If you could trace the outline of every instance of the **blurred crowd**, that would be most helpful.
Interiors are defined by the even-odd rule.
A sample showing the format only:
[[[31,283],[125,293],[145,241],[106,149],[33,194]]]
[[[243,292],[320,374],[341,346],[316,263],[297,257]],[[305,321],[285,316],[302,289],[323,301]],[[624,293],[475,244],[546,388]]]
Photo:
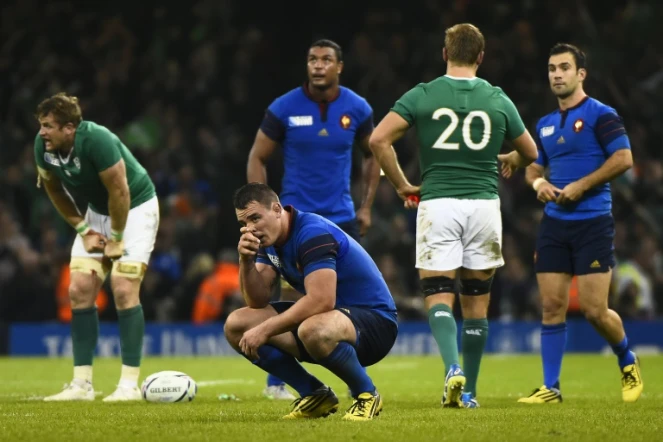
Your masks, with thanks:
[[[562,39],[579,45],[588,52],[589,76],[584,88],[590,95],[613,106],[624,118],[634,153],[635,167],[613,183],[617,265],[610,303],[627,318],[652,318],[663,313],[662,229],[663,221],[663,160],[659,143],[663,136],[663,42],[656,31],[663,6],[655,0],[540,1],[526,0],[424,0],[407,3],[407,7],[363,6],[345,1],[289,6],[220,0],[195,0],[167,6],[118,2],[108,4],[68,1],[11,0],[0,8],[0,321],[68,320],[68,257],[75,232],[61,220],[42,189],[37,189],[32,144],[38,127],[32,113],[40,100],[62,90],[79,97],[85,117],[115,131],[149,172],[156,185],[162,213],[156,247],[140,295],[148,321],[220,320],[243,301],[238,297],[236,243],[239,235],[231,200],[232,191],[244,183],[247,156],[264,111],[273,99],[305,81],[305,56],[310,42],[322,37],[334,39],[344,47],[345,61],[342,83],[367,98],[374,110],[376,125],[399,96],[413,86],[445,73],[441,52],[444,28],[467,20],[479,26],[487,39],[486,56],[478,74],[511,96],[531,130],[539,118],[557,107],[547,85],[546,63],[549,47]],[[538,294],[532,264],[535,235],[543,209],[520,175],[501,184],[506,266],[497,273],[490,316],[505,319],[538,319]],[[388,181],[381,182],[373,208],[373,226],[362,242],[379,266],[398,303],[402,319],[425,318],[414,262],[414,211],[405,211]],[[395,147],[410,179],[419,183],[418,149],[412,131]],[[97,298],[102,320],[115,318],[111,289],[106,284]],[[269,182],[278,192],[282,168],[278,155],[269,166]],[[72,195],[83,211],[86,203],[79,195]]]

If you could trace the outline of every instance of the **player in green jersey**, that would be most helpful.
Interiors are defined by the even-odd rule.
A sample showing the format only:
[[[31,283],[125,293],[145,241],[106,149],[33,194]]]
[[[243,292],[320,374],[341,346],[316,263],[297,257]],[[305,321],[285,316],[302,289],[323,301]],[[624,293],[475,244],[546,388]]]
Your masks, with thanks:
[[[443,58],[447,64],[447,74],[425,84],[419,84],[402,96],[376,128],[370,139],[370,146],[385,173],[408,208],[417,208],[416,261],[431,328],[446,367],[446,375],[442,406],[476,408],[476,386],[480,363],[488,333],[487,315],[491,286],[495,270],[504,264],[502,253],[502,228],[498,187],[498,154],[505,139],[512,141],[516,150],[510,154],[501,156],[504,161],[519,167],[525,167],[537,158],[537,147],[525,128],[516,108],[502,90],[477,77],[476,72],[484,57],[484,38],[479,29],[470,24],[458,24],[446,30]],[[411,185],[402,172],[392,145],[414,126],[420,146],[421,187]],[[451,308],[459,292],[463,316],[462,349],[465,372],[460,367],[457,340],[457,327]],[[458,274],[461,284],[455,283]]]
[[[74,365],[73,381],[59,394],[46,397],[46,401],[94,400],[95,396],[92,384],[92,363],[99,332],[99,322],[94,299],[109,272],[119,320],[122,367],[120,381],[116,390],[103,401],[110,402],[141,399],[138,381],[145,323],[139,296],[140,287],[155,241],[159,223],[159,208],[154,186],[147,173],[117,136],[104,127],[83,119],[77,98],[61,93],[44,100],[39,104],[35,115],[40,124],[40,129],[34,143],[35,158],[39,175],[38,182],[43,185],[50,199],[60,214],[78,233],[72,248],[70,265],[71,277],[69,291],[72,313],[71,329]],[[88,208],[85,215],[81,215],[69,195],[67,189],[77,191],[88,200]]]

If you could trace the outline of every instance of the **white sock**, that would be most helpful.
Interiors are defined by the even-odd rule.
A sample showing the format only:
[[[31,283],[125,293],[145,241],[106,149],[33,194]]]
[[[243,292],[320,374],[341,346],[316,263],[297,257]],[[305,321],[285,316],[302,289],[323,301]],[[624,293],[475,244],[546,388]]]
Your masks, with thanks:
[[[119,386],[127,388],[136,388],[138,380],[140,373],[140,367],[134,367],[123,365],[122,366],[121,376]]]
[[[83,366],[74,366],[74,373],[73,378],[79,385],[83,385],[86,383],[92,383],[92,365],[85,365]]]

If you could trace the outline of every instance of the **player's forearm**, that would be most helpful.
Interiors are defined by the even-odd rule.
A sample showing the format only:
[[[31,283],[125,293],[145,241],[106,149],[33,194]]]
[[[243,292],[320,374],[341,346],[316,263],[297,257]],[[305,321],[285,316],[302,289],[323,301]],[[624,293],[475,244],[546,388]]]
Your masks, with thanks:
[[[370,139],[370,147],[381,168],[385,175],[396,189],[400,189],[410,184],[403,172],[398,162],[396,153],[393,147],[388,141]]]
[[[69,224],[74,228],[82,222],[84,221],[84,217],[80,215],[80,214],[73,202],[66,193],[63,188],[52,184],[45,184],[45,189],[49,198],[58,212],[65,220]]]
[[[519,152],[518,151],[514,151],[509,154],[513,159],[515,165],[520,168],[525,168],[527,167],[534,162],[535,159],[531,159],[525,156]]]
[[[525,175],[525,180],[528,186],[532,187],[535,180],[540,179],[545,179],[544,172],[545,174],[545,169],[541,166],[537,164],[531,164],[526,168]]]
[[[248,307],[253,308],[263,308],[268,305],[271,297],[271,292],[270,287],[257,269],[253,260],[246,260],[242,258],[240,261],[240,269],[239,273],[240,279],[240,287],[243,298]]]
[[[109,192],[108,207],[111,220],[111,230],[118,233],[120,239],[125,229],[131,202],[130,194],[128,186],[124,188],[115,189]]]
[[[330,299],[329,302],[323,301],[309,294],[303,297],[287,310],[279,315],[272,317],[263,323],[266,333],[270,336],[275,336],[290,331],[294,330],[305,320],[312,316],[333,310],[334,306],[333,298]]]
[[[632,167],[632,157],[630,149],[621,149],[610,156],[602,166],[597,170],[581,179],[580,181],[587,190],[608,182],[619,176]]]
[[[368,157],[364,158],[362,166],[362,175],[363,187],[361,207],[369,209],[371,208],[374,200],[380,177],[380,165],[373,155]]]
[[[266,166],[265,162],[261,159],[251,154],[250,153],[247,168],[247,182],[257,182],[265,184],[267,183],[267,173]]]

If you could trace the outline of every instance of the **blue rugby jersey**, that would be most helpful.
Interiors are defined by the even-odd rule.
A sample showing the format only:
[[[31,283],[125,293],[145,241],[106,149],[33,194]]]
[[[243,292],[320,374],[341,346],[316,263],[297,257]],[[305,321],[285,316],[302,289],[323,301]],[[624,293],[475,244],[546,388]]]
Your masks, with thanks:
[[[630,143],[622,119],[614,109],[590,97],[586,97],[575,106],[563,111],[557,110],[543,117],[538,121],[534,138],[539,150],[539,156],[535,163],[549,168],[550,182],[561,190],[567,185],[584,177],[599,169],[612,154],[621,149],[630,149]],[[580,200],[575,203],[559,205],[554,202],[548,202],[544,210],[547,215],[555,218],[569,220],[587,219],[611,213],[612,203],[609,182],[586,191]]]
[[[280,198],[283,204],[292,205],[303,211],[318,214],[338,224],[350,221],[356,217],[350,189],[353,143],[371,134],[374,126],[372,109],[366,100],[347,88],[341,86],[338,96],[329,102],[317,102],[310,96],[306,84],[285,94],[274,101],[267,110],[260,128],[271,139],[280,143],[283,149],[284,161],[284,173]]]
[[[288,205],[285,209],[291,213],[291,218],[288,238],[283,246],[260,248],[258,252],[256,262],[271,265],[294,288],[301,293],[306,294],[304,280],[307,275],[319,269],[325,268],[335,270],[337,276],[336,307],[359,307],[374,310],[388,319],[396,321],[396,306],[385,281],[376,264],[365,249],[333,223],[316,214],[299,211]]]

